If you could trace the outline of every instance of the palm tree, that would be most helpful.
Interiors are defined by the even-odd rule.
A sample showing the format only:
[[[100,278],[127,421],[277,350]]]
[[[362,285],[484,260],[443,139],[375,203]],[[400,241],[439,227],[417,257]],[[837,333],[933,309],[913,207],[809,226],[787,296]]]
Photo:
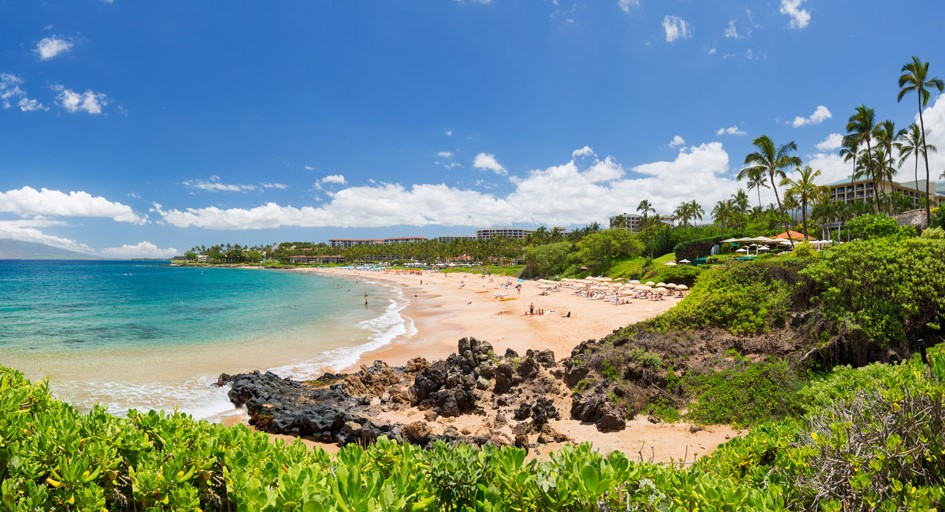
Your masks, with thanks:
[[[765,174],[765,170],[757,167],[743,168],[737,176],[737,180],[740,181],[744,179],[748,180],[747,186],[748,190],[756,189],[758,194],[758,206],[760,210],[762,207],[760,193],[761,188],[768,188],[767,182],[767,178]]]
[[[642,213],[643,221],[642,225],[644,228],[647,224],[648,218],[648,213],[656,213],[656,211],[648,200],[644,199],[639,204],[636,211]]]
[[[877,142],[878,149],[881,148],[884,154],[882,158],[877,157],[877,162],[881,170],[878,174],[878,178],[887,180],[890,184],[890,192],[894,193],[894,188],[892,185],[893,179],[898,170],[895,165],[893,157],[893,151],[897,139],[901,138],[905,130],[896,131],[895,124],[892,120],[885,120],[876,125],[873,131],[873,136]],[[892,197],[890,200],[890,210],[892,210],[893,202]]]
[[[866,175],[872,178],[874,174],[872,166],[872,155],[871,138],[875,123],[875,113],[873,109],[862,104],[856,108],[855,113],[849,118],[846,128],[848,132],[847,137],[850,137],[854,143],[854,147],[858,147],[865,142],[866,146],[866,162],[865,167]],[[856,171],[851,178],[851,187],[856,180]],[[874,181],[874,193],[878,192]],[[854,159],[854,167],[856,170],[856,163]]]
[[[747,195],[745,191],[739,188],[736,193],[732,197],[733,205],[736,211],[741,214],[746,214],[749,209],[749,200]]]
[[[920,156],[924,155],[926,151],[937,152],[937,147],[933,145],[925,143],[922,136],[919,125],[912,123],[909,128],[902,131],[896,146],[900,156],[899,163],[900,167],[910,156],[914,157],[914,181],[918,190],[918,166]]]
[[[696,220],[702,220],[705,212],[700,204],[696,200],[692,200],[687,203],[687,207],[692,218]]]
[[[900,102],[907,93],[916,91],[918,99],[918,109],[922,139],[923,153],[926,169],[926,203],[927,223],[931,224],[929,189],[930,177],[923,115],[922,110],[928,103],[930,96],[929,88],[936,88],[941,93],[945,87],[945,82],[938,78],[927,78],[929,66],[928,62],[923,63],[917,56],[913,56],[912,61],[904,65],[901,69],[902,74],[899,78],[900,91],[896,100]]]
[[[775,184],[775,178],[785,179],[784,168],[790,166],[799,167],[801,163],[801,158],[789,154],[797,149],[794,141],[776,147],[775,143],[767,135],[762,135],[751,142],[759,151],[748,154],[745,159],[745,164],[747,168],[742,170],[739,174],[760,171],[767,174],[779,208],[781,219],[784,224],[785,231],[789,230],[786,222],[784,209]],[[790,242],[793,250],[793,241]],[[748,169],[756,169],[751,171]]]
[[[673,213],[673,217],[678,221],[681,222],[683,226],[688,226],[691,216],[688,204],[687,202],[681,202],[676,208]]]
[[[731,224],[733,217],[736,213],[733,199],[726,199],[717,202],[711,213],[715,222],[719,224],[720,228],[720,234],[724,236],[726,226]]]
[[[785,198],[792,198],[800,201],[802,216],[803,233],[806,241],[808,237],[807,206],[809,202],[821,195],[825,187],[816,185],[813,180],[821,174],[820,170],[813,170],[809,165],[802,169],[796,169],[800,174],[796,180],[786,177],[782,178],[781,185],[788,187],[785,192]]]

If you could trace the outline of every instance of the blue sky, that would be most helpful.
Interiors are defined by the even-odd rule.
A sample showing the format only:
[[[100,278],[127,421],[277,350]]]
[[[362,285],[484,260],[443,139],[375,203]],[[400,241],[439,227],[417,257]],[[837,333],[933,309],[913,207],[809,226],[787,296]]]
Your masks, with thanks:
[[[945,76],[940,34],[945,14],[941,1],[766,0],[762,1],[661,0],[529,1],[497,0],[219,2],[100,0],[0,0],[0,237],[36,241],[111,257],[174,255],[198,243],[237,242],[250,244],[349,237],[466,234],[485,226],[585,225],[634,208],[645,198],[666,214],[682,201],[697,199],[706,211],[744,185],[733,181],[754,137],[766,134],[779,143],[796,140],[801,157],[831,181],[849,172],[836,155],[836,141],[853,109],[863,102],[903,128],[916,118],[915,95],[896,103],[898,71],[914,54],[931,63],[932,76]],[[945,149],[945,105],[934,93],[926,119],[930,141]],[[945,169],[945,155],[931,158],[935,176]],[[900,180],[912,179],[912,163],[907,161]]]

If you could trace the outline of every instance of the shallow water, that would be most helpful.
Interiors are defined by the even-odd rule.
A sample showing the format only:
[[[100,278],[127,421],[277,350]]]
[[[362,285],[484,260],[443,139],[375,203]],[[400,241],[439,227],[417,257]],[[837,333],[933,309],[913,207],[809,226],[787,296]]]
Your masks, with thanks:
[[[0,364],[21,370],[33,379],[48,378],[56,396],[86,409],[98,401],[117,414],[130,408],[178,409],[206,419],[232,410],[223,389],[212,386],[220,373],[271,369],[282,376],[313,378],[327,369],[340,369],[356,362],[360,354],[411,333],[412,328],[398,313],[407,302],[399,291],[368,283],[293,272],[250,269],[171,267],[164,262],[124,262],[0,261]]]

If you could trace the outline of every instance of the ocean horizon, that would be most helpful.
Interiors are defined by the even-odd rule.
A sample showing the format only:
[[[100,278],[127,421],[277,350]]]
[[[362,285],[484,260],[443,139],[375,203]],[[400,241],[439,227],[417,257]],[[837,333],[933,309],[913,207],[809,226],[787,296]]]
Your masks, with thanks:
[[[266,369],[288,378],[310,379],[328,370],[336,371],[356,363],[360,355],[411,333],[413,328],[399,313],[407,303],[401,291],[362,279],[355,280],[282,270],[171,266],[167,260],[0,260],[0,364],[22,371],[32,380],[47,378],[54,395],[84,410],[99,402],[118,415],[130,409],[180,410],[198,418],[213,419],[233,411],[225,389],[213,386],[220,374]]]

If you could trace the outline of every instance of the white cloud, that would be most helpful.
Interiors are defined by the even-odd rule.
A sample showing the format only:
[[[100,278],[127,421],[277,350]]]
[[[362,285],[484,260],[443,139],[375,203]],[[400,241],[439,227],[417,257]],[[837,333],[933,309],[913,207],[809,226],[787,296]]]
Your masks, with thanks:
[[[718,141],[681,150],[673,161],[655,162],[635,167],[629,173],[611,156],[582,165],[573,158],[565,163],[531,171],[526,176],[509,178],[514,189],[504,196],[440,184],[418,184],[407,186],[399,184],[379,183],[341,189],[330,196],[330,200],[319,206],[286,206],[271,202],[252,208],[221,209],[216,207],[173,209],[166,210],[156,204],[154,210],[166,223],[179,227],[196,227],[221,230],[263,229],[279,227],[349,227],[432,226],[482,226],[520,224],[571,225],[598,222],[606,223],[608,217],[626,211],[628,205],[648,198],[661,213],[669,213],[681,202],[697,197],[707,211],[715,201],[731,196],[737,187],[730,175],[728,155]]]
[[[679,135],[675,135],[668,145],[672,148],[673,147],[679,147],[685,144],[685,140]]]
[[[121,203],[112,202],[100,196],[95,196],[83,191],[71,191],[67,194],[57,190],[51,190],[44,188],[37,190],[25,185],[23,188],[0,192],[0,212],[10,213],[24,217],[46,216],[51,217],[93,217],[110,218],[118,222],[127,222],[137,224],[145,224],[147,219],[138,215],[128,206]]]
[[[945,169],[945,100],[943,95],[939,95],[931,106],[924,110],[923,114],[926,131],[926,142],[930,145],[934,145],[938,148],[937,152],[929,151],[928,156],[931,181],[944,181],[940,177]],[[904,165],[900,179],[904,181],[912,181],[914,173],[914,160],[910,159]],[[918,173],[920,181],[925,179],[925,163],[921,160]],[[918,124],[919,120],[917,113],[912,121]]]
[[[631,8],[635,8],[640,6],[640,0],[618,0],[617,4],[620,9],[625,13],[630,13]]]
[[[801,116],[795,117],[791,124],[795,128],[807,125],[817,125],[832,117],[832,114],[827,107],[823,105],[819,105],[811,116],[806,118]]]
[[[816,170],[821,170],[821,175],[816,181],[818,185],[823,185],[845,179],[849,179],[852,169],[852,162],[846,162],[836,152],[821,152],[807,155],[804,161],[805,164]]]
[[[60,85],[56,85],[51,88],[59,93],[56,98],[60,106],[70,113],[84,112],[89,114],[96,115],[102,114],[103,108],[109,104],[107,96],[103,93],[87,90],[83,93],[79,93],[66,88]]]
[[[316,167],[311,165],[304,165],[304,167],[303,168],[308,171],[315,171],[316,169]]]
[[[133,245],[124,244],[120,247],[103,249],[101,253],[103,256],[120,259],[136,259],[141,258],[168,259],[181,253],[175,248],[160,248],[151,242],[143,241]]]
[[[265,182],[260,184],[260,186],[264,189],[272,189],[285,190],[288,188],[287,185],[280,183],[271,183]]]
[[[741,136],[747,135],[747,132],[744,131],[733,125],[733,126],[718,129],[715,133],[716,136],[730,135]]]
[[[689,24],[680,17],[667,15],[663,19],[662,24],[667,42],[672,43],[679,39],[691,38],[691,29]]]
[[[742,37],[738,33],[736,25],[735,20],[730,20],[724,32],[725,38],[730,39],[739,39]]]
[[[248,192],[257,190],[258,186],[250,184],[227,184],[220,182],[220,176],[211,176],[209,180],[186,180],[182,182],[184,186],[210,192]]]
[[[44,38],[38,42],[35,50],[39,55],[42,60],[48,60],[53,58],[72,49],[75,44],[71,41],[58,36],[53,36]]]
[[[596,156],[595,152],[588,146],[586,145],[581,148],[573,150],[572,153],[572,158],[587,157],[592,156]]]
[[[507,175],[507,171],[497,160],[493,154],[489,154],[481,152],[475,156],[473,166],[478,169],[487,170],[495,173],[499,175]]]
[[[93,252],[91,248],[74,240],[44,233],[38,228],[52,227],[64,225],[61,221],[52,221],[45,219],[21,219],[17,220],[0,220],[0,238],[44,244],[65,249],[89,254]]]
[[[801,8],[806,0],[781,0],[780,7],[780,13],[787,15],[791,18],[789,25],[790,28],[795,29],[804,29],[809,23],[811,19],[811,15],[809,11]]]
[[[434,164],[442,167],[448,171],[461,166],[461,164],[455,161],[454,158],[455,154],[450,151],[441,151],[437,153],[438,160],[434,161]]]
[[[707,51],[707,54],[711,56],[711,55],[715,55],[717,52],[717,48],[713,47],[709,47]]]
[[[835,150],[841,147],[843,139],[843,135],[836,133],[831,133],[822,141],[816,144],[817,149],[822,152],[827,152]]]
[[[451,130],[447,130],[446,129],[445,134],[448,137],[452,137],[453,133],[453,131]]]
[[[28,98],[27,94],[21,87],[24,82],[22,78],[16,75],[5,73],[0,73],[0,104],[5,109],[12,108],[15,104],[22,112],[30,112],[40,110],[48,110],[45,106],[37,100]]]
[[[347,183],[346,178],[342,175],[339,174],[335,175],[328,175],[324,177],[320,180],[321,183],[325,183],[343,185]]]

